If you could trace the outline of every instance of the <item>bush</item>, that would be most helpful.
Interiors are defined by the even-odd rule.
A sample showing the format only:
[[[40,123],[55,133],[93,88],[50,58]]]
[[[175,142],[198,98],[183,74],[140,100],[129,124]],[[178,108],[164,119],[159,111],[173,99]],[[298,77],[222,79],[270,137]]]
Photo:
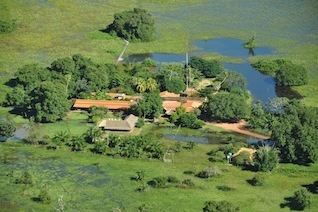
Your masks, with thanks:
[[[157,188],[163,188],[165,187],[167,182],[167,178],[163,177],[155,177],[157,178],[153,178],[153,180],[148,183],[152,185],[152,187]]]
[[[256,186],[261,186],[265,185],[267,177],[267,175],[261,173],[257,173],[249,182],[251,185]]]
[[[293,198],[292,196],[291,204],[293,209],[302,210],[307,207],[310,206],[311,202],[311,198],[309,193],[306,189],[302,189],[295,192]]]
[[[232,191],[236,189],[228,186],[222,185],[221,186],[217,186],[217,189],[223,191]]]
[[[172,176],[168,176],[167,178],[167,182],[172,183],[179,183],[179,181],[176,177]]]
[[[10,33],[11,32],[15,30],[17,26],[16,20],[12,20],[8,21],[0,20],[0,34]]]
[[[203,170],[195,175],[198,177],[203,178],[208,178],[215,177],[221,175],[222,172],[221,171],[217,166],[212,167],[214,168],[208,167],[207,167]]]
[[[190,187],[193,187],[194,185],[193,181],[190,179],[184,179],[186,180],[182,181],[182,184]]]
[[[204,205],[203,212],[235,212],[239,211],[239,208],[235,206],[231,203],[226,201],[219,201],[221,202],[213,201],[206,201]]]
[[[212,162],[222,162],[226,159],[225,155],[223,151],[218,151],[214,153],[213,153],[211,157],[208,159]]]
[[[136,124],[136,127],[139,128],[143,127],[145,123],[144,119],[140,118],[139,118]]]
[[[251,163],[250,154],[246,152],[243,152],[238,155],[232,158],[232,164],[238,166],[245,166],[250,164]]]
[[[256,155],[254,160],[255,162],[255,167],[257,171],[264,171],[262,172],[271,171],[277,166],[279,160],[277,150],[271,147],[267,146],[262,146],[264,147],[261,147],[257,150]]]
[[[0,137],[4,137],[8,138],[14,135],[14,133],[16,129],[13,125],[13,124],[9,122],[5,122],[1,121],[0,126]]]
[[[19,184],[32,185],[36,184],[35,183],[33,176],[27,171],[23,172],[23,173],[20,178],[16,179],[16,183]]]
[[[40,202],[45,203],[43,204],[47,204],[51,203],[51,199],[52,201],[50,194],[49,196],[48,188],[45,186],[43,186],[40,191],[39,197],[38,197]]]

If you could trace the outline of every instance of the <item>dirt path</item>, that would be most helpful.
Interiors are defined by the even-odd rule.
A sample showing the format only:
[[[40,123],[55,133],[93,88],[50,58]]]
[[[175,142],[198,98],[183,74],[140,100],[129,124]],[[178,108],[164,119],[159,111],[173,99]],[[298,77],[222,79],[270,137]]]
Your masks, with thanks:
[[[246,135],[256,138],[264,139],[268,139],[270,137],[268,136],[252,132],[243,128],[248,124],[243,120],[237,123],[207,123],[221,128],[228,130],[240,133]]]

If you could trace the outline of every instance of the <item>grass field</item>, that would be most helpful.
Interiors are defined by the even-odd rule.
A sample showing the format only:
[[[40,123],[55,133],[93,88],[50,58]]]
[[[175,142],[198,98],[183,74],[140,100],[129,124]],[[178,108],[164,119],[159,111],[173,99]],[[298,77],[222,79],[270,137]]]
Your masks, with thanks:
[[[207,152],[211,150],[212,145],[197,145],[194,150],[182,150],[181,153],[175,154],[173,163],[166,163],[155,160],[121,159],[93,154],[88,151],[75,153],[67,150],[51,151],[45,149],[40,146],[36,147],[17,143],[1,143],[0,153],[1,157],[0,172],[0,195],[12,204],[7,204],[8,210],[18,206],[19,211],[33,210],[38,211],[48,211],[57,205],[57,198],[63,194],[66,211],[110,211],[114,208],[118,208],[124,211],[138,211],[138,207],[143,204],[147,205],[150,211],[201,211],[205,200],[227,200],[237,206],[243,211],[276,211],[281,210],[280,205],[285,202],[284,198],[292,196],[294,191],[302,188],[302,185],[307,185],[314,182],[318,173],[317,166],[306,167],[293,165],[281,165],[268,176],[266,185],[262,187],[254,187],[248,184],[247,180],[251,179],[255,173],[248,171],[243,171],[236,167],[223,163],[215,163],[209,162]],[[174,176],[180,180],[190,179],[194,182],[195,186],[191,188],[169,187],[160,189],[150,188],[145,192],[135,192],[143,184],[129,179],[134,176],[136,171],[144,170],[146,174],[145,182],[159,176]],[[37,183],[34,187],[26,187],[12,182],[12,178],[6,175],[13,171],[13,175],[18,176],[24,170],[31,172]],[[198,172],[209,166],[218,166],[222,171],[222,176],[210,179],[201,179],[183,172],[187,171]],[[50,195],[54,201],[48,205],[42,204],[31,200],[39,195],[39,189],[42,184],[48,185]],[[312,195],[312,202],[311,209],[318,208],[318,195]],[[226,186],[234,189],[230,191],[219,190],[217,186]],[[288,206],[282,210],[289,210]],[[3,162],[5,157],[7,163]]]
[[[98,31],[103,29],[112,21],[114,13],[137,7],[142,7],[152,13],[155,18],[158,40],[148,43],[138,43],[130,44],[126,54],[159,52],[172,53],[184,53],[190,48],[196,48],[190,45],[193,41],[220,37],[233,37],[245,40],[255,34],[257,45],[273,47],[277,50],[276,55],[280,57],[290,57],[297,62],[303,64],[311,73],[310,85],[294,88],[306,97],[304,101],[309,105],[318,106],[317,89],[318,73],[316,68],[318,64],[318,37],[317,11],[318,5],[317,1],[312,0],[300,1],[295,0],[289,1],[253,1],[245,0],[235,1],[207,1],[203,0],[173,1],[164,0],[142,1],[114,0],[102,1],[71,0],[66,2],[61,0],[49,1],[40,1],[34,0],[26,2],[4,0],[0,3],[1,14],[4,18],[11,17],[17,19],[18,27],[12,34],[0,35],[1,42],[0,46],[2,50],[0,54],[0,73],[14,73],[19,67],[29,63],[39,63],[43,65],[48,65],[57,58],[66,57],[79,53],[89,57],[98,62],[115,62],[125,43],[118,38],[113,38]]]

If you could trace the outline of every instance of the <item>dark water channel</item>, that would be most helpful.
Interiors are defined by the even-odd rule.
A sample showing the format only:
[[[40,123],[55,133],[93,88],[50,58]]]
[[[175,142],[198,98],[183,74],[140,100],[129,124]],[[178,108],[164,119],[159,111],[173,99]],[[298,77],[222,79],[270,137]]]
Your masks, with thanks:
[[[247,88],[251,93],[254,100],[259,100],[266,102],[273,98],[285,96],[289,98],[301,98],[301,96],[288,88],[276,88],[276,84],[273,77],[264,75],[259,72],[252,67],[248,62],[238,64],[228,63],[224,63],[224,67],[229,70],[239,72],[246,78],[247,82]],[[248,57],[256,55],[269,55],[276,54],[275,49],[267,47],[258,47],[251,50],[243,48],[244,41],[239,39],[229,38],[218,38],[216,39],[197,41],[191,44],[199,49],[189,53],[189,56],[198,55],[204,53],[217,53],[223,56],[228,56],[230,57],[242,59],[247,61]],[[174,54],[154,53],[149,54],[136,54],[128,56],[129,60],[137,62],[141,61],[148,57],[160,63],[168,62],[178,62],[185,63],[185,55],[181,54]]]

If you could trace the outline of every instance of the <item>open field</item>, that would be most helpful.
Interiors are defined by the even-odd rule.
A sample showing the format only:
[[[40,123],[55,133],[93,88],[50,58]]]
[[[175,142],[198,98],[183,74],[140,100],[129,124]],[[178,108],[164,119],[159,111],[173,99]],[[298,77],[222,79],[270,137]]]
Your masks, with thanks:
[[[155,160],[121,159],[93,154],[88,151],[75,153],[66,149],[57,151],[47,150],[45,148],[8,142],[10,143],[1,143],[0,153],[1,157],[0,172],[0,191],[1,201],[10,201],[12,204],[7,204],[8,210],[12,209],[22,211],[28,210],[43,211],[52,210],[52,207],[57,205],[57,198],[62,195],[65,202],[65,210],[70,211],[85,211],[89,210],[100,211],[110,211],[114,208],[119,208],[123,211],[137,211],[140,205],[145,204],[149,207],[150,211],[201,211],[206,200],[226,200],[240,207],[241,211],[277,211],[281,209],[280,204],[285,203],[284,198],[292,196],[294,191],[300,189],[305,185],[313,183],[318,173],[317,165],[309,167],[282,164],[269,175],[266,186],[260,187],[254,187],[248,184],[247,180],[251,179],[255,173],[248,171],[243,171],[239,168],[223,163],[217,163],[209,162],[207,152],[211,151],[212,145],[197,145],[194,150],[183,149],[181,153],[175,154],[173,163],[166,163]],[[191,179],[196,186],[190,188],[171,187],[158,189],[152,188],[144,192],[135,192],[143,183],[130,180],[136,171],[145,170],[146,175],[145,182],[159,176],[174,176],[180,180]],[[207,180],[198,178],[190,174],[184,174],[185,171],[199,172],[208,166],[212,167],[217,166],[222,170],[222,176]],[[13,172],[13,176],[17,176],[27,169],[34,177],[37,184],[33,187],[26,187],[12,182],[13,178],[7,175]],[[47,205],[39,203],[33,200],[39,193],[40,186],[44,184],[48,185],[53,202]],[[311,209],[318,208],[318,195],[312,195],[312,202]],[[219,190],[217,186],[226,186],[234,189],[230,191]],[[289,210],[288,206],[282,210]]]
[[[233,37],[245,40],[252,35],[256,35],[256,43],[260,46],[266,46],[275,48],[277,57],[290,57],[297,62],[303,64],[311,73],[310,85],[294,88],[306,97],[304,101],[309,105],[318,106],[317,89],[318,73],[316,68],[318,64],[318,37],[317,14],[318,2],[313,0],[299,1],[295,0],[289,1],[272,1],[268,2],[243,0],[235,2],[231,1],[206,1],[202,0],[176,1],[157,0],[149,1],[131,1],[123,0],[97,1],[73,0],[65,2],[60,0],[50,1],[30,1],[26,2],[3,0],[1,4],[1,13],[3,10],[3,16],[10,16],[17,19],[18,27],[12,34],[0,35],[1,42],[0,46],[2,50],[0,54],[0,73],[12,73],[25,64],[32,63],[39,63],[43,65],[48,65],[57,58],[66,57],[79,53],[89,57],[98,62],[115,62],[125,43],[118,38],[113,38],[98,31],[105,28],[112,21],[114,13],[137,7],[142,7],[152,13],[155,18],[158,40],[148,43],[138,43],[130,44],[127,50],[127,54],[156,52],[175,53],[184,53],[190,48],[196,48],[190,45],[193,41],[221,37]]]

